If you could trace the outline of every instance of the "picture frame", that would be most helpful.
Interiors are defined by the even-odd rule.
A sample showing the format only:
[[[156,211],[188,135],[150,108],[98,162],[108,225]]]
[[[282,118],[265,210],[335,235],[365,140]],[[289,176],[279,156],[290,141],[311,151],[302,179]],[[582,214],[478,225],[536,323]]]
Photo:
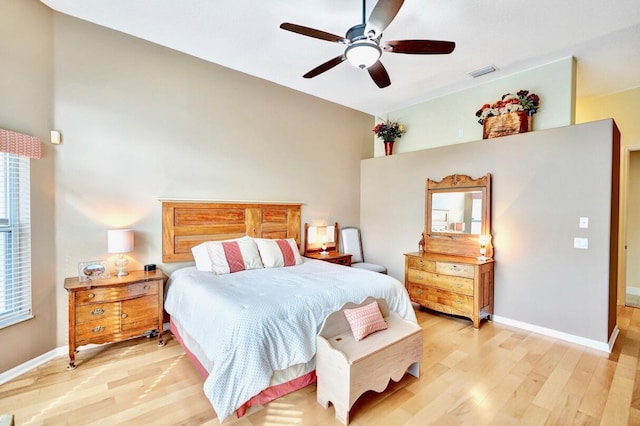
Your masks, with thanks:
[[[89,281],[103,279],[109,277],[109,272],[106,261],[102,260],[95,260],[93,261],[79,262],[78,267],[78,275],[80,281]]]

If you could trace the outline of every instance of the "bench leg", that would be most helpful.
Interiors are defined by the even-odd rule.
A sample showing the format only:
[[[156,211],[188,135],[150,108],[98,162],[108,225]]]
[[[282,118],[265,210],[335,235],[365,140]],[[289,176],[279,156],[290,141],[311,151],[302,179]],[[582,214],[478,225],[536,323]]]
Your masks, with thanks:
[[[323,395],[321,396],[320,392],[318,392],[317,397],[317,402],[324,408],[328,408],[329,406],[329,400]]]
[[[340,407],[342,406],[334,404],[336,419],[339,421],[344,425],[348,425],[350,420],[349,417],[349,410],[345,407]]]

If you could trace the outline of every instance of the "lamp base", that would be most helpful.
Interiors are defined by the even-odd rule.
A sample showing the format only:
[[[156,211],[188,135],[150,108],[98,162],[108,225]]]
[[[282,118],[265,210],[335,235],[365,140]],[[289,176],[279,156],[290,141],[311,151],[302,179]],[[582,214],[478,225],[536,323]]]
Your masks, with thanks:
[[[114,265],[116,268],[116,276],[120,277],[125,276],[129,274],[126,270],[126,266],[127,266],[129,262],[124,255],[125,254],[119,254],[117,259],[114,261]]]

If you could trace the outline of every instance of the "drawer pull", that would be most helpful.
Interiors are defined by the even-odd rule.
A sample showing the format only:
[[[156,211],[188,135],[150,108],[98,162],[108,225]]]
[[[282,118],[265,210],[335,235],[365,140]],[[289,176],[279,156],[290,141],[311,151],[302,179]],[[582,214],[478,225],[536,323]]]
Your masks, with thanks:
[[[150,289],[150,285],[146,284],[145,283],[144,290],[148,290]]]
[[[88,299],[89,298],[91,299],[95,297],[95,293],[89,293],[88,295]]]
[[[418,263],[418,264],[420,267],[424,266],[424,263],[421,259]]]
[[[457,282],[453,284],[455,288],[461,288],[463,285],[460,283]]]
[[[416,277],[418,280],[422,280],[425,278],[421,275],[416,275]]]
[[[423,294],[423,290],[421,289],[416,289],[416,294]]]
[[[460,299],[456,299],[455,302],[458,306],[459,305],[463,303],[462,302]]]
[[[103,326],[97,326],[93,328],[92,327],[92,332],[97,333],[101,332],[105,330],[105,327]]]
[[[128,314],[126,313],[122,313],[121,315],[121,319],[122,318],[124,319],[128,317]]]
[[[451,265],[451,269],[455,271],[458,271],[460,268],[456,265]]]
[[[97,316],[100,315],[104,314],[105,310],[102,308],[98,308],[91,311],[91,315]]]

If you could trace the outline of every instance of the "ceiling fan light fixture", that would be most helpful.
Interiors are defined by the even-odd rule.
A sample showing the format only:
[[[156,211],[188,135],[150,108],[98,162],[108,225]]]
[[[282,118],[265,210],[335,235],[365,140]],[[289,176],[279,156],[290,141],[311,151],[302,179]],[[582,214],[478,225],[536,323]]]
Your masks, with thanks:
[[[381,50],[375,42],[367,40],[360,41],[357,41],[346,48],[345,55],[346,57],[351,64],[356,67],[362,69],[368,68],[377,62],[381,55]]]

